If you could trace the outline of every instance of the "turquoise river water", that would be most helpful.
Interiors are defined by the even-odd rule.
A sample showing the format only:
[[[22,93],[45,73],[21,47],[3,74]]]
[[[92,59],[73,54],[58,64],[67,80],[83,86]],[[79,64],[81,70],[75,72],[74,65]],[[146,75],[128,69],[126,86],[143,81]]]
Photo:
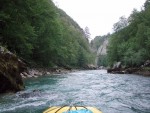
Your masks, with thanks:
[[[51,106],[62,106],[66,105],[87,106],[93,106],[98,108],[104,113],[150,113],[150,77],[147,77],[135,75],[130,75],[126,74],[122,75],[116,74],[107,74],[106,70],[90,70],[88,71],[80,71],[66,74],[56,75],[52,75],[36,78],[32,78],[25,80],[26,90],[22,91],[15,94],[6,94],[0,96],[0,113],[41,113],[47,108]]]

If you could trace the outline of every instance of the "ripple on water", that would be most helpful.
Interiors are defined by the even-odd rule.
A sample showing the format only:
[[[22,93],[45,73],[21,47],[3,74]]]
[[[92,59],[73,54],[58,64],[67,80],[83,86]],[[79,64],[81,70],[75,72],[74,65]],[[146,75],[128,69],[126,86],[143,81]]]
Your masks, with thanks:
[[[26,90],[15,94],[10,94],[0,97],[1,102],[0,103],[0,113],[41,113],[45,109],[50,106],[71,105],[73,104],[76,105],[94,106],[101,110],[105,113],[150,113],[150,78],[146,77],[129,75],[121,75],[107,74],[105,70],[95,70],[97,71],[91,70],[93,71],[82,71],[70,73],[68,74],[49,76],[33,79],[29,79],[26,83]]]

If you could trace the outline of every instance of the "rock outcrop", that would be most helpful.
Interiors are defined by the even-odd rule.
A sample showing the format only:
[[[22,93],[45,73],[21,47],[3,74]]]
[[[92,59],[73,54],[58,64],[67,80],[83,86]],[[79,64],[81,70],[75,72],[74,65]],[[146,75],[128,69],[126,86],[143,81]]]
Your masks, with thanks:
[[[108,43],[108,39],[105,39],[101,46],[98,48],[96,57],[95,62],[96,65],[98,65],[98,60],[100,56],[108,55],[107,54],[107,49]]]
[[[106,55],[107,53],[108,40],[109,39],[105,39],[102,45],[98,48],[97,55],[97,56],[102,55]]]
[[[24,89],[24,86],[21,75],[19,74],[22,72],[26,69],[26,67],[25,63],[24,63],[14,54],[9,51],[5,48],[4,47],[0,47],[0,93],[12,92],[16,92]]]

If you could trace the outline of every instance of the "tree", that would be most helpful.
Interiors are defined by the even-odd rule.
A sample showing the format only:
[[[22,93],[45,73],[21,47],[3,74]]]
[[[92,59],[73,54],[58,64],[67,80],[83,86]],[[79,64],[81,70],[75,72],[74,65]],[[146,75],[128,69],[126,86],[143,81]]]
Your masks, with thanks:
[[[111,65],[114,63],[112,62],[121,61],[124,65],[129,66],[139,66],[143,64],[146,60],[150,59],[150,55],[149,51],[150,47],[149,45],[150,41],[149,42],[150,30],[149,32],[150,26],[150,9],[149,7],[150,1],[148,0],[145,3],[144,8],[146,9],[144,9],[139,12],[138,11],[134,9],[128,20],[129,23],[126,24],[126,20],[127,19],[121,19],[125,21],[117,22],[114,27],[115,31],[111,36],[108,49],[108,56],[109,64]],[[125,24],[121,24],[124,23],[125,23]]]
[[[8,47],[8,49],[14,52],[18,55],[26,60],[32,65],[39,66],[47,66],[47,67],[56,65],[61,66],[67,66],[65,65],[74,66],[78,66],[78,60],[79,56],[78,52],[82,47],[82,51],[85,62],[83,63],[88,64],[91,60],[91,52],[89,48],[89,43],[85,37],[85,35],[83,31],[77,23],[62,10],[57,8],[51,0],[14,0],[1,0],[0,3],[1,4],[0,9],[0,44]]]
[[[128,22],[127,17],[126,19],[123,15],[122,17],[120,17],[118,22],[113,25],[113,30],[116,32],[124,28],[128,25]]]
[[[26,59],[30,59],[30,55],[32,54],[33,45],[32,44],[35,40],[36,39],[36,35],[35,31],[34,26],[31,25],[31,21],[30,21],[32,13],[31,9],[28,6],[29,1],[20,1],[2,0],[0,1],[1,5],[0,10],[1,8],[0,15],[1,21],[3,25],[1,36],[1,44],[8,47],[8,49],[16,53],[20,56],[25,58]]]
[[[146,0],[146,1],[144,5],[145,10],[148,10],[146,9],[150,8],[150,0]]]
[[[86,26],[84,32],[85,33],[85,37],[89,40],[91,35],[90,32],[89,28]]]
[[[107,63],[108,59],[107,61],[107,55],[100,55],[99,57],[98,55],[98,60],[97,65],[99,66],[103,66],[107,67],[108,65],[108,61]]]

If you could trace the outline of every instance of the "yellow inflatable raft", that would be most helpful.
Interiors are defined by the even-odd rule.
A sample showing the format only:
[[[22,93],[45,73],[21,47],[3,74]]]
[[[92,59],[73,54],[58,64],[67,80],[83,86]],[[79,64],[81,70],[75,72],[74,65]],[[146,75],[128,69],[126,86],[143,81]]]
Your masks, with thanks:
[[[44,111],[43,113],[103,113],[101,111],[94,107],[90,107],[78,106],[71,106],[73,107],[69,106],[65,106],[61,107],[51,107]]]

